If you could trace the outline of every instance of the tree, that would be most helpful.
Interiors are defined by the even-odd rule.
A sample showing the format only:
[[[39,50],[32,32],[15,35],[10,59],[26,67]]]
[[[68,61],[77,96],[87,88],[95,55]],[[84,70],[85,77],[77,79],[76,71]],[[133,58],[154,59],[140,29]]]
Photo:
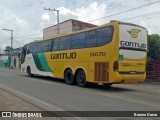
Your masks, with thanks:
[[[6,55],[10,55],[11,52],[9,51],[11,51],[11,47],[10,46],[6,46],[4,51]]]
[[[151,34],[153,35],[148,35],[148,59],[149,61],[152,60],[156,60],[154,61],[159,60],[160,60],[160,36],[157,34]]]

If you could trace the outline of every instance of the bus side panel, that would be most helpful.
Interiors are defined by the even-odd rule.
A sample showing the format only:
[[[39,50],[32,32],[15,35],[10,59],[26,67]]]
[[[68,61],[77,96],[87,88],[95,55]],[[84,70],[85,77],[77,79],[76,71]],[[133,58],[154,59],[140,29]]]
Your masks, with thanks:
[[[86,74],[87,77],[88,63],[86,62],[83,61],[85,60],[79,60],[79,56],[81,55],[78,50],[74,50],[78,52],[74,52],[70,50],[66,50],[62,52],[61,51],[49,52],[48,51],[45,55],[47,59],[48,64],[52,70],[55,77],[58,78],[64,78],[64,73],[65,69],[70,68],[72,71],[74,75],[76,71],[76,70],[80,68],[84,70]],[[75,53],[76,55],[76,57],[74,58],[69,58],[71,53]]]
[[[55,77],[60,78],[64,78],[64,72],[66,68],[71,68],[71,69],[74,75],[76,71],[76,70],[80,68],[84,70],[86,75],[86,79],[88,82],[103,83],[108,83],[112,82],[113,78],[113,62],[111,61],[115,61],[118,60],[118,29],[117,24],[112,26],[114,26],[114,31],[113,40],[105,45],[101,46],[88,48],[78,49],[67,50],[51,52],[47,52],[45,55],[47,59],[48,64],[52,70]],[[70,57],[72,53],[76,54],[76,57]]]
[[[44,64],[44,60],[41,59],[44,59],[45,56],[41,57],[41,54],[40,56],[36,55],[36,59],[35,56],[31,54],[27,54],[26,57],[25,62],[21,65],[21,69],[22,69],[26,70],[23,72],[27,72],[27,67],[30,67],[32,74],[36,74],[45,76],[49,76],[53,77],[54,75],[50,72],[52,71],[46,71],[44,70],[46,66],[47,69],[48,64],[47,66],[45,65]],[[39,69],[44,69],[42,70]],[[43,63],[43,67],[42,65]],[[37,62],[38,61],[40,62]]]

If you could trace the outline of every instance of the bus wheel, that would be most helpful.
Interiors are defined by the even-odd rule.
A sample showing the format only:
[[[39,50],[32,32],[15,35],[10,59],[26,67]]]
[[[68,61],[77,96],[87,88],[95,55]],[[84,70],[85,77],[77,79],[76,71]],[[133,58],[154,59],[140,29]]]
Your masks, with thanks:
[[[66,84],[70,85],[74,84],[74,77],[72,71],[69,69],[65,72],[64,77]]]
[[[108,88],[111,87],[112,84],[110,83],[103,83],[103,86]]]
[[[86,76],[84,71],[82,70],[78,71],[78,72],[76,76],[76,81],[78,86],[82,87],[86,86],[87,82],[86,81]]]
[[[27,69],[28,76],[31,77],[33,76],[33,73],[32,75],[31,70],[29,66]]]

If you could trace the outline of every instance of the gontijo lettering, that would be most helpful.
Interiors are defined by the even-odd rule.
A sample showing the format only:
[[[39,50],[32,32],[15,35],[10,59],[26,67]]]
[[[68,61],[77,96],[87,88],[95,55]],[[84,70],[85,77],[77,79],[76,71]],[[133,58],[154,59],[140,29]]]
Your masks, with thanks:
[[[59,53],[51,54],[51,59],[75,59],[76,57],[76,52],[71,52],[69,53]]]
[[[147,46],[147,45],[143,43],[133,42],[125,41],[121,41],[120,44],[122,46],[127,47],[140,48],[146,48]]]

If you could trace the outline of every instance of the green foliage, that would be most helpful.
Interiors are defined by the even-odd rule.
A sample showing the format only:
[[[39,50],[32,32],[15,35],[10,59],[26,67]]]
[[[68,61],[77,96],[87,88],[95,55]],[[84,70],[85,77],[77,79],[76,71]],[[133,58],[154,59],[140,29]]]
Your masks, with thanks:
[[[4,52],[6,53],[4,54],[10,55],[11,47],[10,46],[6,46]]]
[[[159,60],[160,60],[160,36],[157,34],[151,34],[153,35],[148,35],[148,59],[149,61],[152,60],[156,60],[154,61]]]

